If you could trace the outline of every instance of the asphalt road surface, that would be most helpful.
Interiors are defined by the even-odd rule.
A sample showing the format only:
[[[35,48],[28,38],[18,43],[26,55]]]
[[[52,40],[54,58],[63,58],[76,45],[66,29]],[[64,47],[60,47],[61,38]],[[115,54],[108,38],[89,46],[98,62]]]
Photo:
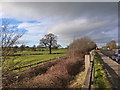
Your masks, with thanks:
[[[103,66],[105,69],[107,76],[107,77],[111,84],[113,89],[118,90],[120,90],[120,64],[119,64],[108,57],[103,54],[99,52],[99,54],[101,57],[101,62],[103,65]]]

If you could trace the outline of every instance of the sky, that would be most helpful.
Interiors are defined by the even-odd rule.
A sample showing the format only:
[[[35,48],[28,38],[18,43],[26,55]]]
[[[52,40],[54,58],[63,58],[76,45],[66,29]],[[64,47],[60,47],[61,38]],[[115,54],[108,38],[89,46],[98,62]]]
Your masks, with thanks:
[[[21,30],[25,30],[25,34],[19,40],[25,44],[31,46],[35,45],[39,45],[39,41],[45,34],[52,33],[56,35],[57,37],[58,43],[65,47],[70,44],[73,40],[86,36],[91,38],[92,40],[96,42],[98,46],[102,46],[106,44],[108,42],[112,40],[118,40],[118,3],[116,2],[2,2],[0,6],[3,6],[1,7],[0,8],[0,20],[5,19],[12,20],[11,25],[13,25],[17,26],[16,28]]]

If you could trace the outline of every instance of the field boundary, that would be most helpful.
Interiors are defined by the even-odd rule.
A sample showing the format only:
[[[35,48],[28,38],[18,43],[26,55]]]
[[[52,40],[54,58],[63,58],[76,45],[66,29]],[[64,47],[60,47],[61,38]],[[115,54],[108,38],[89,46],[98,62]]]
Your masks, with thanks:
[[[20,54],[8,55],[6,56],[12,56],[10,57],[15,56],[19,56],[32,55],[46,55],[42,53],[32,53],[30,54]],[[54,54],[65,54],[63,53],[51,53]]]

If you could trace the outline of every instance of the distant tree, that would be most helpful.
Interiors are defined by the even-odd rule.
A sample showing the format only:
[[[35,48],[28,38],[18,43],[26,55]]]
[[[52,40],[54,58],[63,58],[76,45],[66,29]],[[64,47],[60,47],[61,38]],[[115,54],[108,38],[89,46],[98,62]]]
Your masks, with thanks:
[[[117,48],[116,41],[114,40],[112,40],[106,44],[107,48],[109,48],[113,49]]]
[[[24,47],[27,48],[29,48],[29,46]]]
[[[53,49],[57,49],[61,47],[63,47],[59,44],[57,45],[52,47]]]
[[[33,48],[36,48],[36,45],[33,45]]]
[[[29,46],[25,46],[25,50],[30,51],[30,47]]]
[[[57,46],[57,49],[61,47],[62,47],[59,43]]]
[[[13,47],[14,52],[17,52],[19,47],[17,45]]]
[[[47,47],[49,48],[50,55],[52,53],[51,50],[52,52],[52,47],[55,46],[57,46],[57,42],[56,38],[57,38],[54,34],[50,33],[48,34],[47,34],[44,36],[45,37],[40,40],[40,46]]]
[[[20,47],[20,51],[26,50],[25,49],[26,46],[25,45],[21,45]]]
[[[33,45],[32,50],[35,51],[36,51],[36,45]]]

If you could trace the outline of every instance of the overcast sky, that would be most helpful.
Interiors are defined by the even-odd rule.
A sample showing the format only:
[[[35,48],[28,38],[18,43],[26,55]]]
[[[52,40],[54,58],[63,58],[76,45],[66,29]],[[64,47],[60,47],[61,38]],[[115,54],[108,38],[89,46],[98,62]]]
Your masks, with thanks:
[[[119,2],[119,0],[0,0],[0,2]]]
[[[39,44],[39,40],[46,34],[49,33],[53,33],[58,36],[57,37],[58,43],[65,47],[67,45],[73,41],[75,39],[86,36],[90,37],[93,40],[99,45],[97,46],[103,45],[111,40],[117,40],[118,38],[118,3],[116,2],[27,2],[11,3],[9,2],[10,3],[5,2],[7,3],[2,3],[2,8],[0,11],[0,18],[3,18],[12,19],[14,23],[11,23],[11,24],[19,26],[17,28],[26,30],[26,32],[22,38],[20,40],[28,42],[25,44],[28,45],[33,46],[34,44],[37,45]]]

